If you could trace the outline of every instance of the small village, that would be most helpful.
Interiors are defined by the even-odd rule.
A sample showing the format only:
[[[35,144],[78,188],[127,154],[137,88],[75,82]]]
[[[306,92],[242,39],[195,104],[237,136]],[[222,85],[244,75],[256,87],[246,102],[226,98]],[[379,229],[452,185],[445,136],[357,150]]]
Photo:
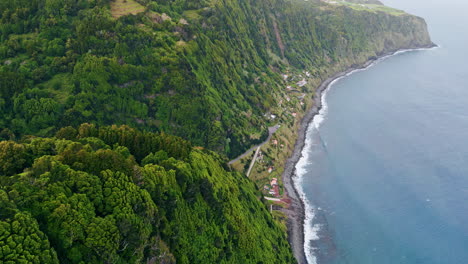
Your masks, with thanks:
[[[243,171],[255,182],[266,199],[273,203],[283,206],[287,204],[283,198],[284,190],[281,177],[283,172],[280,168],[284,167],[282,163],[288,158],[294,146],[295,136],[294,132],[298,127],[301,120],[305,112],[312,103],[312,95],[311,86],[309,82],[313,77],[310,72],[306,71],[298,73],[283,73],[284,88],[281,96],[278,100],[278,107],[274,110],[263,115],[271,125],[270,130],[274,124],[276,128],[272,133],[271,129],[269,137],[266,141],[252,149],[251,152],[231,165],[238,170]]]

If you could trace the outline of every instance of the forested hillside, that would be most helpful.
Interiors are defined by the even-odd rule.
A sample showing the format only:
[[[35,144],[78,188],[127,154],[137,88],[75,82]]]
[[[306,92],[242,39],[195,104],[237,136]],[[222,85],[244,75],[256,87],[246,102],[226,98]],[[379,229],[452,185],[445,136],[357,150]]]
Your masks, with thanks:
[[[380,5],[368,7],[351,3],[330,5],[319,1],[279,0],[1,0],[0,5],[0,263],[295,263],[285,232],[286,227],[273,219],[254,183],[226,165],[226,157],[234,157],[267,137],[269,126],[278,125],[294,130],[296,111],[301,114],[311,107],[314,84],[339,71],[380,55],[403,48],[425,47],[431,45],[424,20]]]
[[[284,231],[273,220],[266,207],[258,198],[253,183],[239,173],[226,170],[217,155],[198,149],[192,149],[189,143],[178,138],[163,134],[143,133],[125,126],[99,127],[83,123],[78,129],[67,127],[60,130],[54,138],[28,138],[21,142],[0,141],[0,262],[5,264],[16,263],[256,263],[295,263]]]
[[[394,15],[374,10],[357,10],[343,6],[332,6],[317,2],[306,2],[297,0],[215,0],[192,1],[108,0],[9,0],[0,2],[0,127],[7,128],[18,137],[28,134],[50,136],[63,126],[76,126],[86,121],[102,125],[125,124],[149,131],[161,131],[180,136],[196,145],[206,147],[229,157],[235,156],[267,136],[267,114],[276,109],[284,94],[281,75],[286,70],[309,70],[314,78],[325,78],[330,72],[362,61],[383,52],[404,47],[424,46],[430,43],[423,20],[403,13]],[[303,91],[311,92],[309,87]]]

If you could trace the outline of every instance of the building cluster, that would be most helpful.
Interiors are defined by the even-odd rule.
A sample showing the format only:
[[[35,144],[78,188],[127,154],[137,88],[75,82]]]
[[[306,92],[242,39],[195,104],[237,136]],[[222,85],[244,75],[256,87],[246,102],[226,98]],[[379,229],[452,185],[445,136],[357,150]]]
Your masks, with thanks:
[[[274,197],[280,197],[279,188],[278,179],[276,178],[272,178],[270,181],[270,183],[265,185],[263,189],[269,192],[267,193]]]

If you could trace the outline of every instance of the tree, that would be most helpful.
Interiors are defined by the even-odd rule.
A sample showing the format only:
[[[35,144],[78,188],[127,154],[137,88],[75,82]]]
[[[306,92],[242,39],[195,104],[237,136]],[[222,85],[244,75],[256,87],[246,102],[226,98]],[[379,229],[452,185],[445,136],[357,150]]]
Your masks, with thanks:
[[[16,143],[12,141],[0,141],[0,175],[12,175],[21,172],[25,166],[28,160],[28,154],[26,148],[22,145]]]
[[[85,242],[86,246],[94,251],[96,255],[103,259],[107,263],[112,263],[118,259],[117,250],[118,250],[120,237],[119,232],[117,228],[115,219],[111,216],[108,216],[104,218],[100,217],[94,218],[86,230],[87,236]]]
[[[37,221],[28,213],[20,212],[12,202],[8,198],[6,192],[0,189],[0,250],[0,262],[5,264],[24,263],[46,263],[57,264],[59,263],[54,249],[50,247],[50,244],[45,234],[40,231]]]
[[[151,153],[142,160],[142,165],[151,164],[158,164],[163,161],[169,158],[168,154],[164,150],[160,150],[155,153]]]
[[[56,137],[61,139],[65,139],[72,140],[77,138],[78,133],[76,129],[70,126],[69,126],[61,128],[56,134]]]

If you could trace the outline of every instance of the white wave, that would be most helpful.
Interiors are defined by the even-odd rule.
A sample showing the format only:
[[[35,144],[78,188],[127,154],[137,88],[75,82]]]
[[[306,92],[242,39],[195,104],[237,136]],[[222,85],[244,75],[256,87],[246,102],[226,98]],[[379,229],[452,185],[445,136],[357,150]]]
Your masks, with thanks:
[[[297,191],[305,206],[304,235],[305,239],[304,248],[307,262],[310,264],[317,264],[317,259],[314,253],[317,249],[317,248],[312,247],[312,241],[320,240],[319,233],[321,228],[320,224],[314,223],[315,213],[316,208],[314,207],[306,196],[302,187],[304,177],[307,173],[307,165],[310,165],[309,160],[309,151],[313,146],[317,145],[312,139],[314,128],[317,132],[325,120],[328,112],[327,95],[333,85],[340,80],[357,72],[366,70],[374,66],[380,62],[392,56],[412,51],[427,50],[438,48],[440,46],[432,48],[411,49],[398,51],[394,53],[383,57],[376,60],[366,67],[351,71],[337,78],[330,83],[322,93],[321,98],[322,107],[317,115],[315,115],[306,133],[305,142],[304,146],[301,152],[302,155],[295,167],[294,184]]]
[[[304,231],[305,241],[304,248],[307,261],[310,264],[317,264],[317,259],[313,254],[314,248],[312,248],[310,241],[312,239],[318,240],[319,238],[318,234],[319,228],[313,228],[312,224],[315,216],[314,209],[309,201],[306,196],[302,188],[303,177],[307,172],[307,167],[309,158],[309,154],[308,150],[312,147],[313,143],[310,131],[313,127],[309,125],[309,129],[306,135],[305,144],[302,150],[302,156],[296,165],[296,173],[294,182],[296,190],[298,190],[300,197],[304,203],[305,209]]]
[[[317,249],[312,247],[311,241],[320,239],[319,238],[320,225],[313,223],[315,216],[315,209],[307,198],[302,188],[303,176],[307,174],[307,166],[310,165],[309,158],[310,157],[309,150],[319,144],[312,139],[312,133],[314,129],[318,129],[326,116],[327,107],[324,103],[319,113],[314,118],[306,134],[305,143],[301,153],[302,155],[295,167],[296,173],[294,182],[296,190],[298,190],[299,195],[303,202],[305,207],[304,232],[305,239],[304,248],[307,262],[310,264],[317,264],[317,260],[313,253]],[[326,102],[326,92],[325,90],[321,97],[322,102]]]

